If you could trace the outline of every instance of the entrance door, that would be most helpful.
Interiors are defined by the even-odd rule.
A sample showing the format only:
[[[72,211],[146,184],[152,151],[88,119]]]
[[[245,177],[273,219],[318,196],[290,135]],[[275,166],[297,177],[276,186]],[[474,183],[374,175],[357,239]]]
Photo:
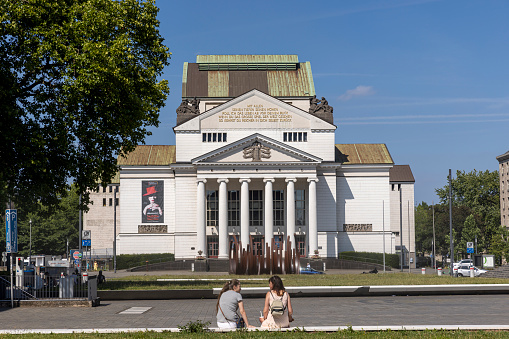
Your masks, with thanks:
[[[274,240],[276,248],[277,249],[283,249],[283,235],[274,235]]]
[[[306,256],[306,244],[305,240],[306,236],[304,235],[296,235],[295,238],[296,244],[296,248],[300,256]]]
[[[208,258],[216,258],[218,257],[218,253],[219,243],[218,236],[208,236],[207,239],[207,254]]]
[[[253,255],[263,255],[264,236],[260,236],[252,236],[251,239],[252,241]]]

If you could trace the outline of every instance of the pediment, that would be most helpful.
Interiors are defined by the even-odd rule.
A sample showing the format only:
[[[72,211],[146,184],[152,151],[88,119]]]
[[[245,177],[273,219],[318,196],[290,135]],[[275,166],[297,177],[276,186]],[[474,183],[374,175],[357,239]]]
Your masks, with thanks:
[[[308,164],[317,163],[321,163],[322,159],[267,137],[257,133],[203,155],[192,160],[192,163],[197,165],[204,164],[210,165],[213,164],[219,165],[224,164],[250,164],[265,165],[286,163],[289,164],[300,164],[304,163]]]
[[[190,120],[185,122],[180,125],[175,127],[175,131],[183,131],[209,129],[233,130],[246,129],[260,130],[267,129],[284,129],[288,128],[301,129],[331,129],[335,130],[336,126],[325,121],[296,107],[286,103],[276,98],[254,89],[240,96],[201,114]]]

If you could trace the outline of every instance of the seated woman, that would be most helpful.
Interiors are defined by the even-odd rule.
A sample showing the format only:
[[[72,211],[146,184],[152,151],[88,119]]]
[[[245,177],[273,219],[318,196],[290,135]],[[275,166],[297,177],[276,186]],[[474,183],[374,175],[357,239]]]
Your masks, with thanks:
[[[247,328],[254,328],[254,326],[250,325],[245,311],[243,301],[240,293],[241,289],[240,281],[236,279],[232,279],[225,284],[220,292],[216,306],[217,324],[219,328],[236,328],[245,327],[240,324],[242,318]],[[239,311],[240,315],[236,312]]]
[[[263,317],[260,317],[261,327],[266,328],[273,329],[290,327],[289,323],[293,321],[293,311],[289,294],[285,290],[282,280],[279,276],[274,276],[269,279],[269,291],[266,295],[263,313]],[[275,315],[270,311],[275,299],[281,300],[284,307],[284,312],[280,315]]]

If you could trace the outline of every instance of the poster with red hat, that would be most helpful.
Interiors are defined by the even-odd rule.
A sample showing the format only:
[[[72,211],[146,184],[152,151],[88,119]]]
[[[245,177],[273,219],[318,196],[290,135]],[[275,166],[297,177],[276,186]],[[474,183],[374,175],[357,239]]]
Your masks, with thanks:
[[[163,212],[164,208],[164,181],[142,181],[142,223],[164,223],[164,216]]]

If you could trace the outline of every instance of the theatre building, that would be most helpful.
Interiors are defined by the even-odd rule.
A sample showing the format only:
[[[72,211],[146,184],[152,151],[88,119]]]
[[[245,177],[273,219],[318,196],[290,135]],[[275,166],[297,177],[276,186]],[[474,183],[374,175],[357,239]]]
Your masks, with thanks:
[[[199,55],[195,63],[185,63],[183,68],[182,103],[176,110],[175,145],[140,145],[125,158],[119,158],[119,200],[117,230],[117,253],[174,253],[176,258],[194,258],[200,254],[209,258],[228,258],[233,236],[258,254],[267,242],[283,248],[290,246],[304,256],[337,257],[340,251],[358,251],[396,253],[402,239],[404,251],[414,252],[414,178],[408,165],[396,166],[385,144],[335,144],[337,125],[342,122],[333,120],[333,109],[324,97],[316,96],[310,62],[299,62],[297,55]],[[112,246],[106,243],[97,246]]]

